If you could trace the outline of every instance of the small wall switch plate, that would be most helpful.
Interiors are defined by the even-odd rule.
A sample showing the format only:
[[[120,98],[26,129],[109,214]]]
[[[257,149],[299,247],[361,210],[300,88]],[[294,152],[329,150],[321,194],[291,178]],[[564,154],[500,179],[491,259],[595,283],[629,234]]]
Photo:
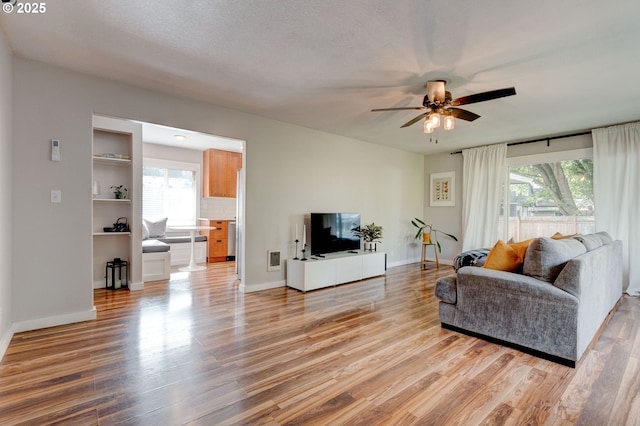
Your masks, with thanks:
[[[51,160],[57,162],[61,161],[60,160],[60,141],[56,139],[52,139],[51,142]]]
[[[51,203],[61,203],[62,201],[62,197],[61,190],[51,190]]]

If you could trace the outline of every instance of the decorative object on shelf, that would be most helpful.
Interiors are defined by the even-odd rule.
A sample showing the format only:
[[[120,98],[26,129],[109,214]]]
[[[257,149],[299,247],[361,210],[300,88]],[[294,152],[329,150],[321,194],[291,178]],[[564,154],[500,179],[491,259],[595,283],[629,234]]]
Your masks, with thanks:
[[[430,206],[455,206],[455,171],[450,172],[436,173],[430,174]]]
[[[103,230],[105,232],[130,232],[130,228],[128,224],[128,219],[125,217],[119,217],[116,222],[116,223],[113,224],[113,227],[104,227]]]
[[[299,242],[298,231],[298,226],[296,223],[295,228],[295,254],[293,260],[299,260],[298,255],[298,244],[300,241]]]
[[[437,233],[439,232],[452,239],[455,241],[459,240],[453,235],[434,228],[431,224],[428,225],[423,221],[418,218],[414,218],[411,222],[412,225],[417,228],[417,232],[414,238],[418,239],[422,238],[424,244],[435,244],[437,247],[439,252],[442,252],[441,246],[437,238]]]
[[[113,261],[107,261],[105,271],[105,288],[112,290],[116,290],[122,288],[128,288],[128,262],[119,258],[114,258]],[[117,272],[117,279],[116,276],[116,270]]]
[[[98,180],[94,180],[93,182],[92,189],[92,194],[94,198],[95,198],[100,195],[100,183]]]
[[[299,260],[304,261],[308,260],[305,253],[307,244],[306,243],[306,225],[303,225],[302,240],[302,251],[301,249],[302,254],[302,258]]]
[[[115,198],[116,199],[126,199],[127,192],[127,188],[122,185],[117,185],[119,186],[113,186],[109,187],[113,190]]]
[[[354,235],[364,240],[364,251],[377,251],[377,243],[381,243],[383,227],[375,224],[373,221],[372,223],[363,226],[359,226],[353,229],[352,232]]]

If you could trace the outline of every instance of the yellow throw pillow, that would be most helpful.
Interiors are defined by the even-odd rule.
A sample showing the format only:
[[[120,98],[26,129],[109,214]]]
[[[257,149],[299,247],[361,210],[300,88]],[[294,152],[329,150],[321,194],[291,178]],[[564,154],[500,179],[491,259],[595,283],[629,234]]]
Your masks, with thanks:
[[[576,233],[568,235],[564,235],[559,232],[556,232],[555,234],[551,236],[551,238],[557,240],[561,239],[565,239],[570,238],[577,235]]]
[[[488,255],[484,265],[485,268],[511,272],[518,270],[521,266],[523,262],[521,258],[513,247],[500,239],[493,247]]]
[[[527,249],[531,243],[534,239],[535,238],[532,238],[527,240],[516,243],[509,244],[516,252],[520,258],[523,263]]]

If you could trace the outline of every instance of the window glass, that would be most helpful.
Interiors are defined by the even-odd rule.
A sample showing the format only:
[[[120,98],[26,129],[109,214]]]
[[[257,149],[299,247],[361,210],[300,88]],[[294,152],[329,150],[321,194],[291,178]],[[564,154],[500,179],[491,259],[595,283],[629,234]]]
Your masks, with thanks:
[[[508,240],[521,241],[531,238],[545,236],[549,237],[557,233],[564,235],[593,233],[595,229],[594,219],[593,174],[593,164],[590,158],[576,159],[552,162],[539,162],[509,166]]]
[[[177,226],[192,225],[196,223],[197,211],[197,187],[196,183],[197,175],[197,165],[170,165],[166,166],[155,164],[145,161],[142,174],[143,188],[143,218],[154,220],[167,217],[167,226]]]

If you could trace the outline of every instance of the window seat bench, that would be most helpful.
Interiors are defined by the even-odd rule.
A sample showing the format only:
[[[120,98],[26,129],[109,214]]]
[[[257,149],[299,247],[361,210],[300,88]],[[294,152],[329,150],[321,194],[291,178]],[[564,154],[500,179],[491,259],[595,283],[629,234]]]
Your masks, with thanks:
[[[189,236],[172,236],[142,240],[143,258],[143,281],[152,281],[170,279],[170,266],[189,265],[191,250],[191,241]],[[197,263],[206,263],[207,243],[206,236],[198,235],[195,239],[195,259]]]

